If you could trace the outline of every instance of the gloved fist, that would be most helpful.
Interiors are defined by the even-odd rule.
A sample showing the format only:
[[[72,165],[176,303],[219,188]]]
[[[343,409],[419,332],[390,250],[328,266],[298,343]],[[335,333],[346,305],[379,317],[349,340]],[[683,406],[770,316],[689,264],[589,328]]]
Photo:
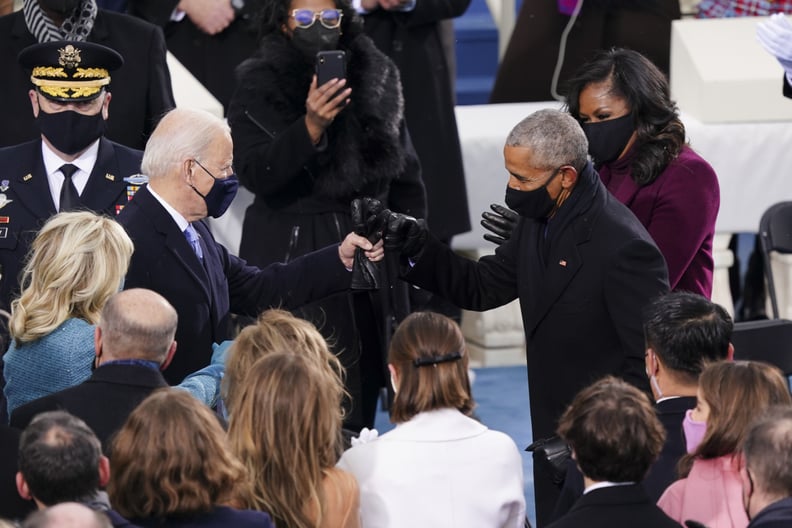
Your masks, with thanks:
[[[384,209],[382,204],[379,200],[368,197],[354,199],[351,203],[351,214],[353,225],[353,229],[356,234],[366,237],[370,242],[374,243],[381,238],[384,227],[384,219],[380,214]]]
[[[483,236],[484,239],[499,245],[510,239],[512,233],[517,223],[519,216],[517,213],[506,207],[498,204],[490,204],[493,213],[486,211],[482,213],[481,225],[495,235],[486,232]]]
[[[423,249],[428,235],[428,231],[425,224],[424,220],[420,220],[410,216],[385,210],[388,212],[387,217],[387,224],[385,230],[385,249],[399,251],[401,255],[409,258],[413,258],[419,255]]]
[[[788,76],[792,76],[792,24],[784,14],[777,13],[772,15],[769,19],[757,25],[756,38],[766,51],[775,56],[778,61],[782,66]]]

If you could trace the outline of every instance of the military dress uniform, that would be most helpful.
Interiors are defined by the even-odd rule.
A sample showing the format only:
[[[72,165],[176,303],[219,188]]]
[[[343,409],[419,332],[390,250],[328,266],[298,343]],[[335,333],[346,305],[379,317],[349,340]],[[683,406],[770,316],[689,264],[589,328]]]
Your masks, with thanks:
[[[122,146],[101,136],[94,139],[75,160],[65,159],[52,144],[61,144],[56,138],[40,139],[0,149],[0,281],[0,309],[9,310],[11,300],[19,294],[19,277],[32,240],[45,222],[59,211],[58,195],[67,184],[65,175],[56,168],[71,161],[83,171],[83,181],[75,187],[77,203],[68,208],[82,208],[113,216],[120,212],[141,181],[139,173],[142,152]],[[112,49],[94,43],[61,41],[39,44],[26,48],[18,57],[22,66],[32,71],[31,82],[39,97],[61,103],[90,101],[100,96],[110,83],[110,72],[123,64],[123,58]],[[61,189],[53,189],[53,181],[60,183]],[[64,128],[63,135],[69,135],[69,130]]]

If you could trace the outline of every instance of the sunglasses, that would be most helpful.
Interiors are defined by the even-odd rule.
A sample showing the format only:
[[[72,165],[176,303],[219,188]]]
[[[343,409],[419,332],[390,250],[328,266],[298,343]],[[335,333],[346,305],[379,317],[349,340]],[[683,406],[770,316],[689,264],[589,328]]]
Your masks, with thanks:
[[[306,29],[312,26],[318,18],[322,26],[329,29],[334,29],[340,26],[341,20],[344,14],[338,9],[326,9],[316,12],[309,9],[296,9],[291,12],[291,17],[295,20],[297,27]]]

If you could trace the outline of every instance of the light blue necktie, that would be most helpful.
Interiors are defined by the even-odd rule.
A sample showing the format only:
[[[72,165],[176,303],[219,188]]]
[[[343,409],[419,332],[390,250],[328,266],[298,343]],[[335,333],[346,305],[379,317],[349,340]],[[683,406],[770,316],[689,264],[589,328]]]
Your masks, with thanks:
[[[203,255],[199,240],[199,236],[192,225],[190,224],[184,231],[185,236],[193,250],[199,260],[203,260]]]

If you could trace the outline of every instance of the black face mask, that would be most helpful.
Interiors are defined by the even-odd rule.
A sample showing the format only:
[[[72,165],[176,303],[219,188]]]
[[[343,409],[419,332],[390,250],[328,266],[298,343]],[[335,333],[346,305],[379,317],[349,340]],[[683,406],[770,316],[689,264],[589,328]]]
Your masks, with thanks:
[[[302,52],[309,60],[313,61],[317,52],[337,49],[341,34],[340,27],[330,29],[317,22],[308,28],[295,27],[291,39],[294,46]]]
[[[105,133],[106,124],[101,111],[94,115],[85,115],[70,110],[54,113],[47,113],[40,109],[36,122],[41,133],[52,145],[56,149],[65,154],[72,155],[83,150]]]
[[[525,218],[536,219],[548,218],[557,202],[551,198],[546,188],[549,183],[561,172],[557,170],[547,181],[544,185],[536,189],[528,191],[517,190],[507,186],[505,200],[507,206]]]
[[[626,115],[615,119],[593,123],[582,123],[581,126],[589,142],[588,152],[597,166],[617,159],[626,146],[635,129],[632,112]]]
[[[79,5],[81,0],[38,0],[39,6],[44,9],[55,13],[64,17],[64,18],[70,16]]]

